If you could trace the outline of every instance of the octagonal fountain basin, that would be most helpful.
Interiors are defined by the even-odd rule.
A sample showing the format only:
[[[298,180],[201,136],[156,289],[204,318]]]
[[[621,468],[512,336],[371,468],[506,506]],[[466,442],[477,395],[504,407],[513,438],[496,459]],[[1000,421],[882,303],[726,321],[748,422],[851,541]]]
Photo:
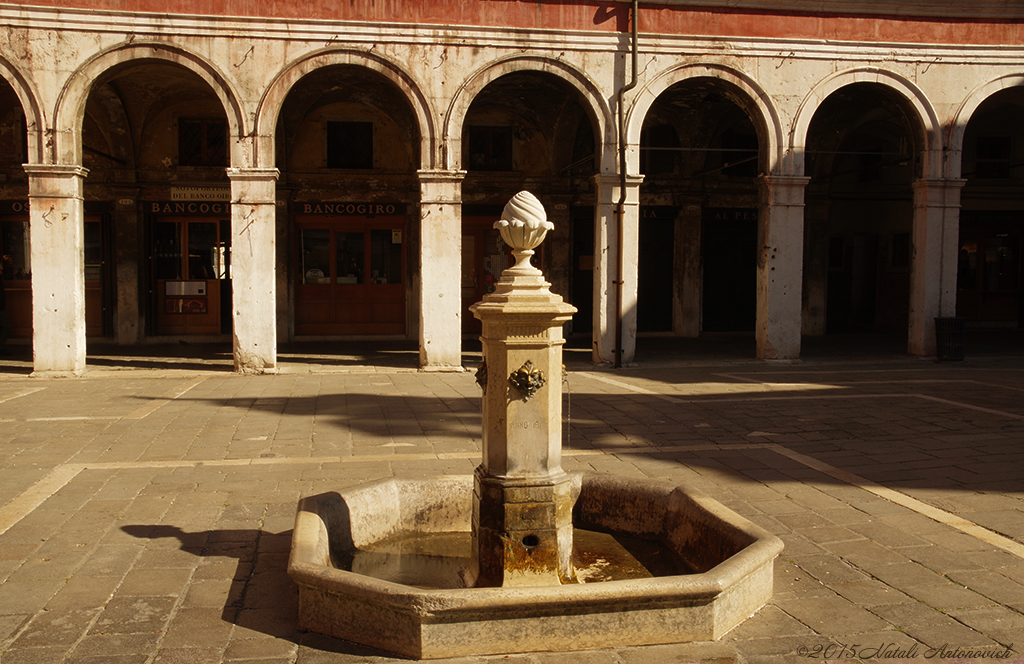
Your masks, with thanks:
[[[772,596],[773,562],[784,546],[776,537],[699,492],[667,483],[629,480],[598,474],[573,474],[574,564],[581,584],[507,588],[460,588],[471,554],[472,476],[417,480],[394,480],[303,498],[297,512],[288,572],[299,588],[299,625],[304,629],[420,659],[537,651],[565,651],[717,639],[761,608]]]

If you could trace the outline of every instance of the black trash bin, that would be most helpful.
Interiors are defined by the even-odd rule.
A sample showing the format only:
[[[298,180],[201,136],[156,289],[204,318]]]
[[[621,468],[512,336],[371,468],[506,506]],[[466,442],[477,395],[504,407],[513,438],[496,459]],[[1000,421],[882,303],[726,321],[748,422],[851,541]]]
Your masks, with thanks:
[[[936,351],[937,359],[941,361],[956,361],[963,360],[965,356],[965,319],[956,317],[936,317],[935,321],[936,331]]]

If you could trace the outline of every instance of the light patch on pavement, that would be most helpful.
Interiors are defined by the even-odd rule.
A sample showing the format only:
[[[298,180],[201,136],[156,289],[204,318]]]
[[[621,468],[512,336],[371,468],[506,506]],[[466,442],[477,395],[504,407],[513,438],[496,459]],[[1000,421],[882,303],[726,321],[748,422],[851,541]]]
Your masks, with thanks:
[[[24,390],[23,390],[8,396],[0,398],[0,403],[2,403],[26,396],[41,391],[46,388],[42,387]]]
[[[686,384],[675,384],[676,393],[668,395],[615,379],[599,373],[583,372],[574,372],[574,377],[580,375],[633,392],[650,395],[671,402],[686,402],[682,397],[762,393],[780,391],[817,391],[846,389],[846,387],[832,384],[802,383],[777,383],[744,381],[744,382],[702,382]]]
[[[124,419],[143,419],[157,410],[161,407],[182,396],[186,393],[206,380],[204,376],[194,380],[175,392],[167,398],[157,399],[146,405],[139,408],[124,416]]]

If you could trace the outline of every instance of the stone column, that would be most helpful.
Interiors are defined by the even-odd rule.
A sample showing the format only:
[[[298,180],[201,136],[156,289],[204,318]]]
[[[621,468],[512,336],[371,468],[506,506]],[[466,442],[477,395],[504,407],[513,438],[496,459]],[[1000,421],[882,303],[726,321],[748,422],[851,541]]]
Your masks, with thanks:
[[[419,175],[421,191],[420,211],[421,217],[420,240],[420,308],[419,341],[420,369],[427,371],[462,371],[461,344],[461,185],[466,171],[420,170]]]
[[[34,375],[80,375],[85,369],[86,351],[84,253],[84,179],[89,171],[79,166],[27,164],[25,169],[29,177],[33,318]]]
[[[924,356],[935,355],[936,347],[934,318],[939,317],[951,317],[956,315],[956,288],[958,264],[960,193],[966,181],[962,179],[922,179],[914,182],[914,214],[912,236],[912,265],[910,279],[910,304],[908,334],[908,351],[911,355]]]
[[[783,176],[766,176],[763,180],[758,226],[756,343],[757,358],[765,360],[798,360],[800,355],[802,306],[803,222],[804,189],[810,178]]]
[[[576,581],[572,565],[572,509],[575,499],[573,482],[561,467],[562,327],[576,310],[552,292],[540,271],[530,265],[529,258],[553,225],[545,219],[543,207],[529,192],[522,192],[511,200],[499,222],[503,238],[514,250],[516,265],[504,271],[495,291],[470,308],[481,322],[484,361],[476,377],[482,388],[483,442],[482,462],[475,474],[472,556],[466,584],[481,587],[551,585]]]
[[[593,360],[594,364],[613,364],[616,360],[617,327],[621,324],[621,353],[618,358],[624,364],[634,361],[637,323],[636,319],[639,240],[639,188],[644,176],[628,176],[626,184],[626,199],[621,211],[618,206],[621,187],[620,178],[616,175],[599,175],[595,177],[598,204],[595,210],[593,331],[594,339]]]
[[[273,373],[277,371],[276,352],[277,337],[276,312],[276,195],[277,169],[251,168],[230,168],[232,210],[231,215],[231,260],[233,347],[235,371],[241,373]]]

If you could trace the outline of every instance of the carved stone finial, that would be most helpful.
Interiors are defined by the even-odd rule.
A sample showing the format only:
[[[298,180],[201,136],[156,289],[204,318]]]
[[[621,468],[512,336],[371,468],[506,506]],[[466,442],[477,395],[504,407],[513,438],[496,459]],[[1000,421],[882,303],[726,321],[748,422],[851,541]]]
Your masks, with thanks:
[[[535,196],[527,191],[521,191],[508,201],[503,211],[501,219],[493,225],[499,231],[504,242],[512,247],[517,262],[513,269],[529,268],[529,257],[533,255],[533,249],[540,245],[549,230],[554,229],[554,224],[546,219],[546,213],[543,206]]]

